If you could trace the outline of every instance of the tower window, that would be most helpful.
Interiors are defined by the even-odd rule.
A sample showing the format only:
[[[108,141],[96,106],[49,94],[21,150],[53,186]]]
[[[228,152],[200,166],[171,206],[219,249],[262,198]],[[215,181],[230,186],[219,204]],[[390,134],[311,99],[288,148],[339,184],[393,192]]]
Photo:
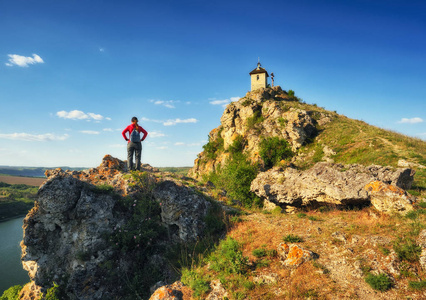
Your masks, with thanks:
[[[257,80],[259,80],[259,75],[257,75]]]

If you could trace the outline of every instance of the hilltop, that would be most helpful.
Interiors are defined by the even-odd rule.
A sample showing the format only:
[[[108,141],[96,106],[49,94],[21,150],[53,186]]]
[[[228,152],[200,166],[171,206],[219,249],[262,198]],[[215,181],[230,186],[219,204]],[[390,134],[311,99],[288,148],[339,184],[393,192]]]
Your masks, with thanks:
[[[425,142],[372,126],[303,102],[291,92],[274,87],[254,91],[227,106],[221,119],[221,125],[210,132],[208,141],[189,172],[190,177],[164,172],[145,164],[142,172],[128,172],[124,162],[107,155],[99,167],[82,171],[50,170],[37,195],[36,204],[24,220],[23,263],[33,281],[20,291],[20,299],[37,299],[43,293],[54,299],[329,299],[424,299],[426,295],[426,261]]]
[[[392,168],[412,168],[416,173],[410,192],[417,196],[426,196],[426,142],[421,140],[372,126],[362,121],[351,119],[317,106],[305,103],[295,96],[293,91],[286,92],[277,86],[272,88],[262,88],[248,93],[238,101],[232,103],[227,106],[221,118],[221,125],[210,132],[208,142],[195,161],[194,166],[189,173],[193,178],[209,180],[220,184],[217,175],[225,173],[236,159],[239,164],[247,162],[247,167],[251,166],[250,183],[259,172],[269,169],[273,166],[291,167],[298,170],[305,170],[320,162],[324,162],[347,165],[358,164],[366,167],[372,165],[388,166]],[[243,154],[244,159],[236,156]],[[276,153],[278,148],[282,153]]]

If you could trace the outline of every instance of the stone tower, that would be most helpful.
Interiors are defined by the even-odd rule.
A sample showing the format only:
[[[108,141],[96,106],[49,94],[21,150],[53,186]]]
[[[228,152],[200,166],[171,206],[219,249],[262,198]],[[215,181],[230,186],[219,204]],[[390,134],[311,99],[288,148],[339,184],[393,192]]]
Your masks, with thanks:
[[[263,67],[262,69],[260,62],[258,62],[257,66],[258,67],[249,73],[251,77],[251,91],[253,91],[260,88],[266,88],[267,86],[267,77],[269,77],[268,73],[267,72]]]

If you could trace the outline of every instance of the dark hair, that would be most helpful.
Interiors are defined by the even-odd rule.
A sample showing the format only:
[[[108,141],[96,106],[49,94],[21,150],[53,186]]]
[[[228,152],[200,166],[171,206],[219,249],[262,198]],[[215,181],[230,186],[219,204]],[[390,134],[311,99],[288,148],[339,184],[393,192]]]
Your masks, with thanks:
[[[133,122],[134,121],[138,121],[137,117],[132,117],[131,121]]]

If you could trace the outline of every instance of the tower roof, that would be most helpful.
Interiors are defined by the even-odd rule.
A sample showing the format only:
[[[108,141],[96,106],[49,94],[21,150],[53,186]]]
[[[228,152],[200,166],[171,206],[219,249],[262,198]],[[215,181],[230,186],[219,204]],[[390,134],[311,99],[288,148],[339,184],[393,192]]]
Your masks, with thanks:
[[[261,66],[260,62],[258,62],[257,68],[253,70],[248,74],[252,75],[255,74],[266,73],[266,77],[269,77],[268,72],[263,68]]]

